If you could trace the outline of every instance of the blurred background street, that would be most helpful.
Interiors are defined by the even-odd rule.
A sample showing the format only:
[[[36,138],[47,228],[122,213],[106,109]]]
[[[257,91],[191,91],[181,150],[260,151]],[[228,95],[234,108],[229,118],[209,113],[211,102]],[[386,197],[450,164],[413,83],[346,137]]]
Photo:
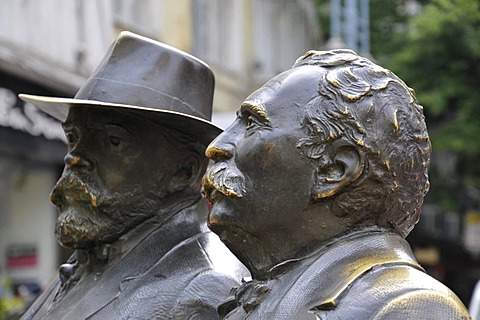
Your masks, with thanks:
[[[24,93],[71,98],[97,65],[112,42],[122,30],[128,30],[163,42],[199,57],[210,65],[216,76],[213,122],[225,129],[235,117],[235,111],[247,96],[275,75],[291,67],[297,58],[310,49],[320,50],[350,48],[393,71],[417,92],[418,100],[424,107],[434,151],[430,173],[431,188],[426,198],[420,222],[408,237],[417,258],[429,273],[452,289],[468,308],[476,284],[480,277],[480,105],[480,4],[478,0],[70,0],[0,0],[0,319],[15,319],[46,285],[71,252],[58,246],[53,234],[57,211],[48,201],[49,193],[62,171],[66,145],[60,123],[19,99],[16,95]]]

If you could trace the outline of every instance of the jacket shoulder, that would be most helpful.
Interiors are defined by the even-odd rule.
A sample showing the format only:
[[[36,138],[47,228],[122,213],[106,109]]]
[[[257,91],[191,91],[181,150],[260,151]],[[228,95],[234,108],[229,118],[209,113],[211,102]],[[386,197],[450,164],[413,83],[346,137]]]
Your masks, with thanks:
[[[197,239],[204,257],[209,261],[208,267],[196,275],[187,285],[181,295],[177,300],[174,313],[176,318],[187,319],[215,319],[220,318],[216,308],[228,299],[232,291],[239,286],[241,279],[249,275],[248,271],[213,233],[207,232]]]
[[[449,294],[445,294],[437,291],[423,289],[404,293],[389,301],[377,312],[373,319],[399,319],[400,314],[402,319],[465,319],[472,319],[461,302],[455,297]]]
[[[375,268],[356,281],[339,302],[334,312],[341,318],[351,316],[358,318],[381,319],[470,319],[467,309],[455,294],[443,284],[422,271],[410,266],[398,265],[394,266],[383,266]]]
[[[118,314],[134,318],[159,319],[218,319],[217,306],[227,298],[232,287],[238,286],[241,279],[241,273],[235,273],[230,269],[231,265],[238,267],[239,261],[224,255],[223,265],[221,257],[226,249],[216,243],[217,239],[207,232],[199,234],[174,248],[143,276],[122,283],[123,302],[115,309]],[[142,306],[139,309],[133,306]]]

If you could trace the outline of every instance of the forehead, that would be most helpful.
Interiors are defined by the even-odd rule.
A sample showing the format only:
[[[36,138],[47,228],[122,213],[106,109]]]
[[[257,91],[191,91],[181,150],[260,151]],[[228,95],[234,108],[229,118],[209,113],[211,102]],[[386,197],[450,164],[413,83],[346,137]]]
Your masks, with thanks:
[[[250,104],[262,106],[265,110],[267,117],[278,114],[280,112],[283,114],[291,112],[300,113],[306,109],[305,106],[311,99],[318,96],[318,85],[325,73],[324,69],[316,66],[301,66],[296,68],[290,69],[274,77],[263,86],[248,97],[245,101],[246,104]]]

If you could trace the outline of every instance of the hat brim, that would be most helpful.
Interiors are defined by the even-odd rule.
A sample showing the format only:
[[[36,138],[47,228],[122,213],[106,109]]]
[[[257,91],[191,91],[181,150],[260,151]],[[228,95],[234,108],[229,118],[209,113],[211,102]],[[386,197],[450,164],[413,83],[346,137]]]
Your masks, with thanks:
[[[24,101],[30,103],[51,116],[63,122],[67,119],[68,113],[71,106],[99,107],[102,108],[118,108],[129,111],[145,113],[146,118],[150,116],[153,121],[172,129],[176,130],[191,137],[207,146],[216,136],[220,134],[223,130],[211,122],[201,118],[173,111],[141,107],[137,106],[111,103],[91,100],[87,100],[41,96],[22,94],[18,96]]]

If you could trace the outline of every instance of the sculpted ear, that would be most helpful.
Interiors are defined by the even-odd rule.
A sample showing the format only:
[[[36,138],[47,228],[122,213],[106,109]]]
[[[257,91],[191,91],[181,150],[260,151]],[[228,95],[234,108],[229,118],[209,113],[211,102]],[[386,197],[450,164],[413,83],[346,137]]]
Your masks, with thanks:
[[[342,146],[335,150],[333,158],[329,163],[320,168],[317,169],[313,188],[312,189],[312,198],[315,200],[319,200],[331,197],[350,185],[358,179],[364,170],[364,157],[362,152],[353,146]]]
[[[200,167],[201,165],[199,157],[195,154],[196,155],[192,154],[188,156],[178,160],[179,162],[178,168],[170,181],[169,186],[169,191],[174,192],[182,190],[187,187],[194,185],[197,180],[199,180],[199,175],[201,172]]]

